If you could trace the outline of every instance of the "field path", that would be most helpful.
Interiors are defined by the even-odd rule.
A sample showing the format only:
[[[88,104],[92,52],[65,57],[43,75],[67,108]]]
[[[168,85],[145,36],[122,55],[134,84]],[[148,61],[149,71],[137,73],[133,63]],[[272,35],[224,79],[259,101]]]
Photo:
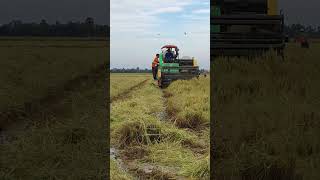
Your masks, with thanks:
[[[156,145],[153,143],[143,144],[128,144],[123,147],[117,142],[120,135],[114,135],[115,132],[119,126],[125,126],[134,127],[138,125],[129,125],[127,124],[139,122],[142,123],[146,126],[146,134],[142,135],[151,138],[153,136],[157,136],[157,133],[152,131],[158,128],[157,126],[164,126],[160,128],[172,128],[172,124],[169,120],[170,118],[167,113],[166,106],[166,96],[163,90],[158,87],[154,82],[149,79],[147,79],[119,96],[116,100],[112,99],[111,120],[111,139],[110,159],[115,161],[118,167],[118,172],[123,172],[132,178],[137,179],[177,179],[175,180],[186,179],[186,177],[178,175],[178,170],[174,164],[167,164],[143,160],[149,158],[148,155],[149,148]],[[136,133],[143,133],[143,130],[140,130]],[[164,152],[159,151],[163,156],[165,156]],[[118,117],[120,119],[113,120]],[[115,179],[120,177],[112,177]],[[162,136],[161,132],[159,135]]]
[[[110,145],[110,160],[111,160],[115,161],[117,166],[119,170],[120,171],[124,173],[129,175],[132,179],[139,180],[141,177],[141,172],[143,173],[145,171],[150,171],[147,166],[143,168],[142,167],[142,172],[140,169],[140,175],[138,175],[132,170],[138,168],[135,164],[129,161],[128,162],[128,157],[122,153],[121,154],[121,150],[118,148],[112,145]],[[130,99],[132,94],[140,90],[145,87],[150,80],[151,79],[146,79],[141,82],[131,87],[123,92],[112,98],[111,99],[111,103],[114,104],[118,102],[123,101],[122,102]]]
[[[134,173],[130,172],[129,167],[123,159],[124,159],[119,153],[119,149],[110,145],[110,150],[109,148],[110,160],[111,160],[115,161],[117,166],[121,172],[131,175],[129,176],[137,180],[139,179]],[[115,103],[119,101],[124,101],[129,98],[130,98],[130,94],[138,90],[144,86],[149,80],[150,79],[146,79],[141,82],[133,86],[117,95],[111,98],[111,103]]]

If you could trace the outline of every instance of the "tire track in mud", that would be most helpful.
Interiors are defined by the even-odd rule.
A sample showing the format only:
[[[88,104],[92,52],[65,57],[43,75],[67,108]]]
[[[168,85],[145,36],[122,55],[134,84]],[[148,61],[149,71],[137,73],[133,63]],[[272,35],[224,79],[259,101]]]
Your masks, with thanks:
[[[68,81],[61,86],[51,91],[48,91],[48,94],[44,97],[37,100],[30,101],[19,107],[10,107],[6,110],[0,113],[0,143],[5,143],[11,140],[7,140],[9,135],[10,134],[16,131],[22,131],[28,129],[31,124],[35,121],[36,117],[43,117],[44,115],[57,114],[62,110],[54,106],[64,99],[73,92],[77,92],[81,87],[90,85],[94,85],[96,81],[106,80],[106,64],[101,65],[85,74]]]
[[[116,164],[120,170],[128,174],[134,178],[136,180],[140,180],[140,178],[134,173],[132,173],[129,166],[125,160],[126,159],[119,151],[116,147],[112,147],[110,144],[109,154],[110,158],[110,160],[114,160],[116,163]],[[110,102],[113,103],[118,102],[116,101],[124,100],[130,98],[130,94],[140,89],[144,86],[145,86],[149,79],[146,79],[133,86],[123,92],[112,98],[111,98]],[[113,111],[109,112],[112,113],[112,112]]]
[[[137,163],[145,154],[141,148],[142,147],[128,147],[124,149],[118,149],[113,146],[110,150],[110,158],[116,161],[116,163],[121,170],[131,176],[135,179],[172,179],[179,180],[186,179],[186,177],[177,175],[178,169],[172,168],[169,166],[164,166],[146,162],[142,163]],[[174,95],[164,89],[160,89],[161,93],[158,98],[161,98],[163,108],[159,108],[161,111],[153,114],[160,121],[167,122],[174,124],[175,119],[176,115],[174,111],[168,109],[168,98]],[[207,151],[204,146],[199,144],[185,141],[187,142],[182,144],[184,147],[190,149],[196,156],[200,156],[205,155]],[[202,133],[189,129],[185,130],[198,135],[197,133]],[[127,100],[125,99],[131,97],[128,95],[121,100]]]
[[[136,179],[173,179],[177,180],[184,179],[188,178],[181,176],[177,175],[178,169],[172,168],[169,166],[164,166],[146,162],[142,163],[138,160],[145,156],[143,145],[142,147],[130,147],[130,146],[123,149],[118,149],[113,146],[110,150],[110,157],[117,162],[118,168],[125,172]],[[175,113],[169,110],[167,105],[168,99],[174,94],[172,94],[164,89],[160,89],[161,93],[158,98],[161,98],[163,108],[158,108],[162,111],[152,114],[152,115],[156,116],[159,121],[174,123],[174,120],[176,117]],[[198,146],[192,143],[187,143],[182,145],[189,149],[196,155],[202,155],[206,153],[203,146]],[[125,99],[131,97],[128,95],[121,100],[127,100]],[[191,131],[195,134],[196,132]]]
[[[175,173],[178,169],[172,168],[168,166],[156,165],[149,163],[145,162],[141,164],[142,163],[136,163],[136,160],[139,160],[144,155],[144,151],[140,148],[136,149],[138,147],[129,147],[120,150],[114,147],[110,147],[110,159],[113,159],[116,163],[119,169],[126,173],[132,177],[137,180],[151,179],[170,180],[182,180],[187,178],[179,176]],[[163,111],[158,113],[154,114],[160,121],[168,121],[169,116],[167,115],[166,106],[166,99],[161,89],[162,95],[158,97],[163,99]],[[144,81],[133,87],[125,93],[120,93],[126,96],[120,96],[121,98],[116,100],[124,100],[131,97],[129,94],[140,89],[145,84],[147,80]],[[159,88],[154,83],[155,88]],[[116,101],[111,101],[114,102]]]
[[[177,176],[174,172],[178,171],[177,170],[176,168],[172,168],[167,166],[155,165],[147,162],[139,163],[135,162],[140,159],[138,158],[130,157],[129,155],[125,155],[128,153],[126,149],[120,151],[115,148],[111,148],[110,151],[111,153],[109,157],[115,161],[119,169],[134,178],[134,180],[156,179],[163,180],[182,180],[187,178],[181,176]],[[142,156],[144,154],[143,152],[138,156]]]

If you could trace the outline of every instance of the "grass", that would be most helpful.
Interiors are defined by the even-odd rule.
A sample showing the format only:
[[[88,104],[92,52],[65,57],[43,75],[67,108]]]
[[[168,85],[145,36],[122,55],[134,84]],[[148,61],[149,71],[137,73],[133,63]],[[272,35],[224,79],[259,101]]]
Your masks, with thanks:
[[[127,128],[129,128],[130,135],[133,134],[137,134],[139,139],[139,134],[143,134],[145,132],[145,128],[149,125],[155,124],[159,124],[158,118],[154,116],[156,112],[164,110],[163,105],[161,101],[161,91],[151,86],[153,85],[148,84],[148,88],[144,87],[143,89],[139,89],[138,91],[134,91],[128,99],[114,103],[112,104],[111,115],[111,142],[115,142],[115,138],[122,137],[121,134],[112,134],[115,133],[121,133],[121,132],[125,133]],[[119,139],[119,143],[122,142],[122,139]],[[113,144],[116,145],[116,143]]]
[[[98,86],[72,94],[68,98],[64,100],[65,105],[62,107],[67,108],[66,114],[55,114],[44,119],[38,119],[45,125],[39,126],[35,125],[29,130],[17,136],[17,140],[12,143],[1,145],[1,152],[6,155],[1,157],[1,171],[0,175],[1,179],[100,179],[106,176],[106,168],[107,156],[105,146],[107,136],[105,132],[105,127],[103,119],[105,114],[104,105],[100,98],[104,98],[103,84],[98,85]]]
[[[214,151],[212,155],[216,163],[214,172],[216,177],[231,179],[300,179],[308,180],[319,179],[320,175],[316,169],[320,169],[320,143],[316,140],[320,137],[319,110],[319,100],[318,92],[320,92],[319,79],[320,75],[319,52],[320,44],[312,44],[310,49],[302,49],[294,44],[289,44],[286,53],[286,59],[282,60],[271,53],[264,58],[251,60],[245,59],[217,59],[213,64],[212,70],[214,74],[214,79],[212,85],[213,91],[214,137]]]
[[[190,129],[192,134],[197,137],[193,142],[187,141],[182,142],[184,145],[190,148],[196,149],[196,151],[205,152],[201,158],[194,160],[192,164],[184,164],[184,174],[188,174],[188,176],[199,178],[209,178],[210,171],[209,168],[209,147],[210,141],[209,137],[210,127],[209,129],[210,123],[210,77],[201,77],[198,79],[193,79],[188,81],[180,80],[174,82],[167,88],[165,93],[167,96],[167,109],[168,113],[172,116],[175,125],[179,128]]]
[[[200,126],[205,127],[209,127],[210,119],[210,101],[209,97],[210,91],[210,79],[208,78],[200,77],[200,79],[193,79],[189,81],[185,81],[181,80],[174,82],[170,85],[166,91],[168,97],[168,101],[167,103],[168,107],[167,109],[170,114],[175,116],[175,123],[178,127],[195,129]]]
[[[138,74],[118,73],[111,73],[110,76],[110,95],[111,99],[127,91],[131,88],[149,78],[148,76],[152,76],[148,74]]]
[[[111,160],[110,163],[110,172],[111,172],[110,176],[112,180],[132,180],[133,178],[133,177],[122,170],[120,169],[119,168],[116,162],[114,161],[116,160]]]
[[[106,42],[100,41],[83,41],[79,42],[64,40],[66,41],[53,41],[49,40],[37,41],[20,41],[8,40],[6,41],[0,41],[0,48],[2,53],[0,55],[0,82],[2,85],[0,89],[0,111],[2,111],[18,107],[23,107],[26,102],[36,101],[44,97],[49,93],[53,93],[60,87],[70,80],[81,75],[87,74],[91,70],[100,66],[106,64],[107,48]],[[93,48],[89,47],[91,46],[96,46]],[[65,47],[67,45],[70,47]]]
[[[48,107],[41,107],[38,113],[31,117],[27,117],[24,121],[30,121],[30,126],[28,129],[21,131],[12,130],[10,136],[13,135],[14,139],[8,143],[4,143],[0,144],[1,157],[0,178],[8,180],[20,179],[102,179],[106,177],[108,173],[106,169],[108,160],[108,155],[106,149],[107,138],[105,118],[106,114],[104,99],[106,95],[104,89],[105,85],[104,74],[101,72],[98,78],[85,80],[77,83],[82,84],[76,90],[64,92],[64,97],[62,97],[48,109]],[[6,61],[0,61],[10,70],[14,69],[22,72],[22,74],[17,74],[11,71],[7,72],[6,80],[12,82],[10,79],[20,77],[25,86],[19,83],[10,85],[9,89],[1,89],[1,93],[8,93],[13,97],[17,96],[16,100],[7,99],[9,105],[19,105],[24,103],[25,101],[34,100],[48,94],[48,89],[57,87],[61,85],[76,76],[87,73],[93,68],[104,63],[107,53],[107,48],[88,49],[66,48],[43,48],[20,48],[7,49],[2,55]],[[45,41],[44,43],[51,45],[50,42]],[[36,86],[29,81],[35,81]]]
[[[175,101],[163,95],[165,94],[157,87],[148,81],[148,83],[136,90],[131,92],[129,96],[125,99],[112,103],[111,116],[111,146],[119,149],[124,159],[129,158],[129,161],[134,161],[136,167],[152,166],[157,167],[157,171],[154,170],[154,174],[148,178],[171,177],[175,177],[180,176],[191,179],[209,179],[209,163],[208,159],[209,137],[208,123],[203,123],[203,128],[195,132],[180,127],[175,124],[165,115],[166,109],[166,100]],[[201,81],[210,81],[207,79],[196,80],[172,83],[172,87],[180,88],[181,83],[189,84],[187,86],[206,84],[207,90],[205,91],[209,97],[208,89],[209,85]],[[136,173],[129,170],[135,176],[143,176],[141,172]],[[184,95],[180,95],[178,98],[183,98],[188,96],[189,90]],[[199,104],[204,103],[210,104],[202,100]],[[170,85],[167,92],[171,92]],[[193,93],[195,94],[203,91],[201,90]],[[209,121],[207,116],[204,121]]]

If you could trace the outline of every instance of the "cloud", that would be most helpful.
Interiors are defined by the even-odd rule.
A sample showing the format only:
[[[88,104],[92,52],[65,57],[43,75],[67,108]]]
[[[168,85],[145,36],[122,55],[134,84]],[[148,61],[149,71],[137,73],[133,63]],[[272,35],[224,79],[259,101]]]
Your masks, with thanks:
[[[156,27],[164,21],[158,17],[159,14],[180,12],[184,10],[184,8],[192,2],[191,0],[186,0],[182,2],[178,0],[141,0],[137,1],[127,0],[111,0],[110,12],[111,28],[114,29],[114,32],[122,32],[126,31],[128,32],[135,31],[138,29],[144,29],[146,32],[153,28],[158,28]]]
[[[210,1],[205,1],[207,2],[203,2],[202,5],[209,6],[210,5]]]
[[[174,44],[179,47],[182,55],[187,55],[196,57],[199,61],[201,67],[209,68],[210,62],[210,47],[209,42],[210,36],[209,13],[200,13],[195,10],[206,9],[209,5],[205,6],[202,2],[191,0],[141,0],[137,1],[127,0],[111,0],[111,44],[110,48],[111,66],[119,68],[126,67],[131,67],[150,68],[150,63],[154,55],[159,52],[161,47],[166,44]],[[187,35],[183,34],[187,31]]]
[[[156,10],[149,13],[149,15],[154,15],[164,13],[174,13],[182,11],[184,9],[181,7],[167,7],[165,8],[161,8]]]
[[[193,11],[192,13],[197,14],[205,14],[210,13],[210,9],[209,8],[207,9],[198,9]]]

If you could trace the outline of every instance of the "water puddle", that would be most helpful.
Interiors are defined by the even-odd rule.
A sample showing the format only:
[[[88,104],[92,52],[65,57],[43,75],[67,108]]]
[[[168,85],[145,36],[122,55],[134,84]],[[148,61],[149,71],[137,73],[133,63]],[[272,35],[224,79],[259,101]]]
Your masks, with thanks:
[[[117,165],[120,170],[126,173],[131,174],[129,171],[129,170],[125,165],[123,161],[120,157],[118,150],[115,148],[110,148],[110,160],[114,160],[115,161]]]

